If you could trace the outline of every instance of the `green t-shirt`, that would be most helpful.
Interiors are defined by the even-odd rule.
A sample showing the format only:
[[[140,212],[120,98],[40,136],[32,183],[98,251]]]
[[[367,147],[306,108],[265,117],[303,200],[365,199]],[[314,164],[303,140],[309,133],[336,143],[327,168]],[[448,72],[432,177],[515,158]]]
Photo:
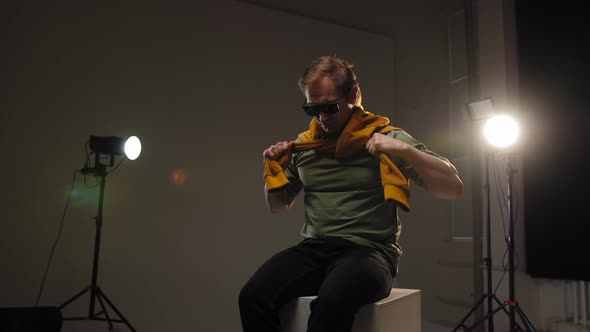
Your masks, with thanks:
[[[398,241],[401,229],[401,225],[398,218],[396,202],[385,201],[380,172],[379,159],[365,151],[350,159],[336,159],[332,156],[320,154],[313,149],[303,152],[295,153],[285,169],[285,173],[289,181],[287,191],[290,198],[295,196],[304,189],[305,221],[301,233],[306,238],[333,236],[344,238],[356,243],[376,248],[386,254],[395,268],[402,251]],[[402,130],[395,130],[386,134],[405,142],[422,151],[441,159],[446,159],[429,150],[421,143]],[[396,156],[389,156],[392,161],[406,177],[421,186],[425,186],[422,179],[408,163]]]

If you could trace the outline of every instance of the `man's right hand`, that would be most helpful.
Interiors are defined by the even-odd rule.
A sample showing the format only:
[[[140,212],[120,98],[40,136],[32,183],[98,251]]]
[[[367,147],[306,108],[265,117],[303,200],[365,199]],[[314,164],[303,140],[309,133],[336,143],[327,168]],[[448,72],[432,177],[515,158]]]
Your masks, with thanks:
[[[263,157],[266,158],[274,160],[278,160],[283,154],[288,152],[292,147],[294,143],[294,141],[283,141],[279,142],[275,143],[277,144],[272,145],[263,152]]]

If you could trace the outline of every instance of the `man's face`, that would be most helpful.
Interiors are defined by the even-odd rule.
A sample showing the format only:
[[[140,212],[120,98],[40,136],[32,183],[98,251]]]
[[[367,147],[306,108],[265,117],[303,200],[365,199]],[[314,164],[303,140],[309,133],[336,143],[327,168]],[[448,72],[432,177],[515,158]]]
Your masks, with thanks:
[[[324,77],[310,84],[305,88],[305,93],[308,103],[317,104],[321,104],[340,100],[339,105],[339,112],[329,114],[322,112],[315,116],[316,120],[324,131],[329,135],[335,135],[340,133],[345,126],[350,116],[352,105],[349,104],[348,96],[343,96],[341,90],[336,87],[332,79],[328,77]]]

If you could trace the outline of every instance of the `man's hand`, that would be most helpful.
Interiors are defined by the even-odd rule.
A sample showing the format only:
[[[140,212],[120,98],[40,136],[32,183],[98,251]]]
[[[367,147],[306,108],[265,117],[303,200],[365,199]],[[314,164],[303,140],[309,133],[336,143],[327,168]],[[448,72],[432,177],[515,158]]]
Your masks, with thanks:
[[[375,133],[367,143],[366,148],[368,152],[376,156],[380,153],[384,153],[391,156],[401,156],[411,148],[412,146],[402,141],[389,136],[378,133]]]
[[[289,151],[292,147],[294,143],[294,141],[283,141],[279,142],[275,143],[277,144],[272,145],[263,152],[263,157],[266,158],[274,160],[278,160],[285,153]]]
[[[265,190],[264,190],[267,203],[271,212],[276,213],[289,209],[292,205],[295,197],[289,197],[286,190],[280,190],[276,191],[268,192],[265,184]],[[282,141],[272,145],[263,152],[263,157],[274,160],[278,160],[293,147],[295,141]]]
[[[381,153],[391,156],[399,156],[411,165],[423,180],[428,190],[437,198],[450,199],[455,199],[461,197],[463,190],[463,184],[458,175],[456,168],[449,162],[445,161],[423,152],[402,141],[376,132],[367,143],[366,148],[368,152],[374,155]]]

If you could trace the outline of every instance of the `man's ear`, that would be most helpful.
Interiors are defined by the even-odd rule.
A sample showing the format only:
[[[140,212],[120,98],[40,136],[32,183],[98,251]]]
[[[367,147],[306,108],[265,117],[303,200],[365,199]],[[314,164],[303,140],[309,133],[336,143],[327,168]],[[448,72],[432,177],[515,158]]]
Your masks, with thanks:
[[[355,105],[359,105],[360,103],[360,89],[358,85],[359,84],[356,84],[352,86],[348,94],[348,98],[347,102],[350,104]]]

